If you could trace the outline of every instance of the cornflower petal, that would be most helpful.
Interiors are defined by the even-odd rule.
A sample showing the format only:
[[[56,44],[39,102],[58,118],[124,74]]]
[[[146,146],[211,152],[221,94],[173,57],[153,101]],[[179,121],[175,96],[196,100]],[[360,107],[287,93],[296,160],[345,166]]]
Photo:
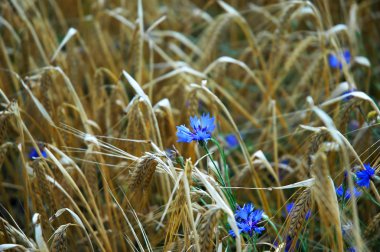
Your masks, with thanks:
[[[214,117],[210,118],[209,114],[204,114],[201,116],[200,123],[201,121],[201,125],[204,129],[205,127],[205,131],[210,132],[211,132],[215,129],[215,125],[214,122],[215,118]]]
[[[351,55],[350,51],[346,49],[347,50],[344,50],[342,54],[341,52],[338,56],[334,54],[329,54],[328,56],[328,60],[330,67],[334,68],[338,68],[341,70],[343,66],[343,60],[346,64],[350,64],[351,60]]]
[[[345,191],[343,191],[343,187],[341,184],[337,189],[336,187],[336,192],[338,197],[342,198],[344,194],[344,200],[349,200],[351,198],[351,194],[349,188],[345,188]],[[355,187],[353,188],[353,192],[355,196],[356,197],[357,197],[361,196],[362,192],[360,191]]]
[[[178,139],[177,142],[185,142],[189,143],[193,141],[204,142],[206,142],[211,139],[211,134],[214,129],[215,129],[215,125],[214,123],[215,119],[214,117],[210,118],[209,114],[204,114],[199,118],[195,116],[190,118],[190,123],[191,129],[187,128],[185,125],[177,126],[177,135]]]
[[[262,219],[263,211],[261,210],[254,210],[254,206],[250,203],[246,203],[243,207],[237,206],[237,209],[235,213],[235,218],[239,231],[239,233],[245,233],[251,236],[256,233],[256,234],[260,234],[266,229],[263,227],[259,227],[258,224],[261,220]],[[231,230],[229,232],[231,235]]]
[[[230,134],[226,136],[225,135],[225,139],[227,143],[228,147],[233,148],[237,147],[239,144],[238,140],[234,134]]]
[[[190,117],[190,126],[192,127],[193,131],[196,131],[200,129],[201,127],[201,123],[199,119],[195,116],[194,117]]]
[[[32,148],[28,155],[29,159],[33,160],[40,157],[36,149],[34,148]],[[40,151],[41,153],[43,158],[47,158],[47,153],[43,150],[40,147]]]
[[[358,180],[357,181],[357,185],[363,187],[369,188],[370,183],[370,179],[375,175],[375,170],[368,164],[366,164],[364,165],[365,169],[360,171],[357,171],[356,174]]]
[[[266,229],[263,227],[256,227],[258,228],[254,228],[254,232],[258,234],[260,234]]]
[[[350,51],[346,49],[343,53],[343,57],[344,59],[347,64],[350,64],[351,60],[351,55]]]
[[[236,219],[240,219],[247,220],[250,212],[250,208],[246,207],[246,205],[244,205],[243,208],[240,208],[240,207],[236,210],[235,217]],[[247,206],[249,205],[248,203]]]
[[[341,64],[336,56],[332,54],[330,54],[329,53],[328,60],[330,67],[335,68],[341,68]]]
[[[177,127],[177,134],[176,134],[178,139],[177,142],[185,142],[189,143],[194,140],[194,135],[186,126],[182,125],[178,126]]]

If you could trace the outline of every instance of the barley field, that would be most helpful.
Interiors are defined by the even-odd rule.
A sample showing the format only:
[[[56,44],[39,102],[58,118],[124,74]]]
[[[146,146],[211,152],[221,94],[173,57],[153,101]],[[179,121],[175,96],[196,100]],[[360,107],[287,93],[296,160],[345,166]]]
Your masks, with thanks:
[[[379,251],[380,241],[380,127],[380,2],[373,0],[305,1],[295,0],[38,0],[0,0],[0,251],[199,251]]]

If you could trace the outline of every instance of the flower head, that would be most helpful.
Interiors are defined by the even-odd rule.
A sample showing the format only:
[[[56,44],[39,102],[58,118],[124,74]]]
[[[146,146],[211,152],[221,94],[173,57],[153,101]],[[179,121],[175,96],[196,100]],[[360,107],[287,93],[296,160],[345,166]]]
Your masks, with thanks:
[[[288,159],[283,159],[280,161],[280,165],[281,164],[288,166],[290,164],[290,160]]]
[[[235,213],[235,218],[239,232],[239,234],[241,233],[245,233],[250,235],[251,237],[254,233],[258,234],[260,234],[266,229],[263,227],[259,227],[258,224],[261,220],[262,219],[263,211],[261,210],[254,210],[254,206],[250,203],[246,203],[243,207],[237,206],[237,209]],[[230,230],[229,233],[231,236],[235,237],[236,235],[233,230]]]
[[[33,160],[38,158],[40,157],[36,149],[34,148],[32,148],[28,154],[29,159]],[[41,147],[39,148],[43,158],[46,158],[47,156],[47,154]]]
[[[356,173],[357,179],[358,177],[357,184],[358,186],[365,187],[369,188],[370,183],[370,179],[375,175],[375,170],[369,165],[371,164],[364,164],[365,170],[357,171]]]
[[[345,91],[341,93],[341,96],[349,94],[353,92],[357,91],[357,90],[353,88],[354,89],[350,89]],[[354,97],[351,95],[346,96],[348,97],[343,98],[343,101],[347,102],[348,101]]]
[[[195,116],[194,117],[190,117],[190,125],[192,129],[193,130],[191,130],[184,125],[177,126],[177,134],[176,134],[178,139],[177,142],[184,142],[189,143],[193,141],[203,142],[207,142],[211,138],[211,134],[215,128],[215,126],[214,122],[215,118],[213,117],[210,118],[209,114],[204,114],[199,118]]]
[[[343,61],[347,64],[350,64],[351,59],[351,55],[349,50],[344,50],[344,52],[339,54],[338,56],[334,54],[329,54],[328,59],[328,60],[330,67],[334,68],[338,68],[341,70],[343,66],[342,60]]]
[[[226,144],[227,142],[228,147],[233,148],[237,147],[239,144],[238,140],[234,134],[229,134],[225,136]]]
[[[349,200],[351,198],[351,194],[349,188],[345,188],[345,190],[343,190],[343,186],[341,184],[337,189],[336,187],[336,192],[338,197],[343,198],[343,196],[345,200]],[[362,196],[361,195],[361,193],[363,192],[359,191],[356,187],[353,188],[353,192],[355,196],[356,197]]]
[[[289,203],[286,205],[286,210],[288,214],[290,214],[293,208],[295,203],[293,202]],[[307,220],[309,219],[311,215],[311,211],[309,210],[306,214],[305,219]]]

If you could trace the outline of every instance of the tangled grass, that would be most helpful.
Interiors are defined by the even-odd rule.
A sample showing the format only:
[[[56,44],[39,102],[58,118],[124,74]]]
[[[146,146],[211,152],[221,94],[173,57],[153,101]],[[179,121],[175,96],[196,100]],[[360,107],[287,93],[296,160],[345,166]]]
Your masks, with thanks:
[[[377,101],[380,97],[379,3],[375,1],[263,1],[136,0],[132,1],[44,0],[3,0],[0,6],[0,250],[23,251],[349,251],[376,251],[380,243],[379,180],[379,110]],[[176,125],[189,125],[189,118],[207,113],[216,119],[211,141],[177,143]],[[359,170],[368,187],[357,186]],[[375,174],[365,173],[365,164],[374,169]]]

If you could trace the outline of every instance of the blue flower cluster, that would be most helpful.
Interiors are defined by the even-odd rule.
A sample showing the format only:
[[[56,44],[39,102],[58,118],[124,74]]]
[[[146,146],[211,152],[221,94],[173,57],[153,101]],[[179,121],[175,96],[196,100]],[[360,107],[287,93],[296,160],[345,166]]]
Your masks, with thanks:
[[[225,140],[229,148],[234,148],[238,146],[239,144],[238,140],[234,134],[229,134],[225,136]]]
[[[215,118],[213,117],[210,118],[209,114],[204,114],[199,118],[195,116],[190,118],[190,125],[192,129],[193,130],[191,130],[184,125],[177,126],[177,132],[176,134],[178,139],[177,142],[184,142],[189,143],[193,141],[202,142],[206,142],[211,139],[211,135],[215,128],[215,123],[214,125]]]
[[[329,53],[328,60],[329,64],[331,68],[338,68],[341,70],[343,66],[342,59],[346,64],[350,64],[351,60],[351,54],[349,50],[344,50],[344,52],[339,54],[340,55],[330,54]]]
[[[237,206],[237,209],[235,213],[235,218],[239,230],[239,234],[243,233],[247,234],[252,237],[254,233],[255,234],[260,234],[266,229],[263,227],[259,227],[258,225],[262,218],[263,212],[262,210],[254,210],[252,203],[248,203],[243,206],[244,207]],[[235,237],[236,235],[233,230],[230,230],[229,233],[231,236]]]
[[[339,198],[343,198],[344,196],[344,200],[347,200],[351,198],[351,194],[349,188],[345,188],[345,190],[343,190],[343,186],[341,184],[336,190],[337,195]],[[353,192],[356,198],[360,196],[361,196],[362,192],[360,191],[355,187],[353,188]]]
[[[29,159],[32,160],[36,159],[40,157],[36,149],[34,148],[32,148],[28,154]],[[41,148],[40,147],[40,151],[41,153],[43,158],[47,158],[47,153]]]
[[[355,173],[357,178],[356,183],[358,187],[364,187],[369,188],[370,184],[370,180],[375,176],[375,169],[374,169],[369,165],[371,164],[364,164],[365,169],[363,170],[358,171]],[[343,189],[343,185],[340,185],[336,190],[337,196],[346,200],[350,199],[352,195],[351,194],[349,188],[347,187]],[[362,192],[355,187],[353,188],[353,192],[355,196],[356,197],[357,197],[361,196]],[[345,172],[345,180],[347,179],[347,175]]]
[[[356,172],[357,180],[358,178],[357,182],[358,186],[365,187],[369,188],[370,183],[370,179],[375,175],[375,170],[369,165],[371,164],[364,164],[365,170],[363,170]]]
[[[341,93],[341,96],[352,93],[353,92],[358,91],[354,88],[352,89],[350,89],[345,91]],[[353,97],[354,96],[350,95],[346,97],[342,100],[346,102],[353,98]]]

